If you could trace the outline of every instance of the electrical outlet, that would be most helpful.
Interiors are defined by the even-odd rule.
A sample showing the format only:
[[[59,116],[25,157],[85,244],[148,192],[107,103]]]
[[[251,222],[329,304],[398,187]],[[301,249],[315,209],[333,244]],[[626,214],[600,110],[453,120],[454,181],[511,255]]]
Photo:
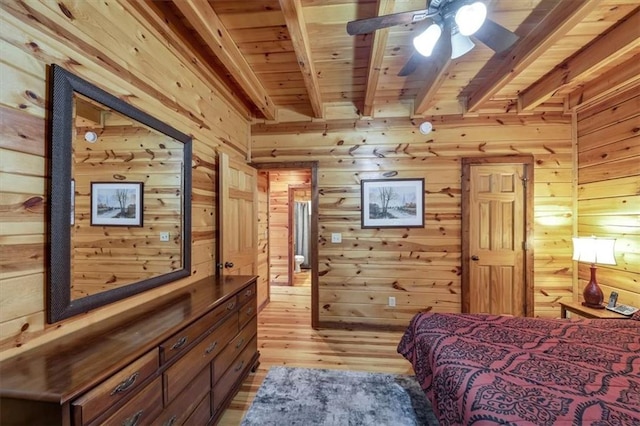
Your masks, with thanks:
[[[340,243],[342,242],[342,238],[341,233],[332,233],[331,236],[331,242],[334,243]]]
[[[170,233],[168,232],[160,232],[160,241],[164,242],[168,242],[170,239]]]
[[[396,298],[392,296],[389,296],[388,301],[388,306],[391,307],[395,307],[396,305]]]

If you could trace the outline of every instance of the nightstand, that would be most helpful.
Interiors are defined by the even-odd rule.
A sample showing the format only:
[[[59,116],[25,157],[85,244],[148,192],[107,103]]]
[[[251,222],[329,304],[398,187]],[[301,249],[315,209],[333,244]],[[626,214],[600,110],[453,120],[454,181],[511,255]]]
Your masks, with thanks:
[[[608,319],[628,319],[629,317],[610,311],[606,309],[595,309],[583,306],[581,302],[560,302],[561,308],[561,318],[567,318],[567,311],[568,311],[585,318]]]

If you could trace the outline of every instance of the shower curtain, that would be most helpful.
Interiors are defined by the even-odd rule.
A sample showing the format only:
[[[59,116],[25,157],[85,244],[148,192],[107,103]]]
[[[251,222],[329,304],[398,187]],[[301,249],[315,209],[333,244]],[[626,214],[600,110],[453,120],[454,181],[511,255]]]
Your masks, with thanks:
[[[302,202],[294,202],[294,255],[303,255],[305,259],[301,266],[307,268],[309,267],[310,255],[310,225],[311,205],[311,201],[306,201]]]

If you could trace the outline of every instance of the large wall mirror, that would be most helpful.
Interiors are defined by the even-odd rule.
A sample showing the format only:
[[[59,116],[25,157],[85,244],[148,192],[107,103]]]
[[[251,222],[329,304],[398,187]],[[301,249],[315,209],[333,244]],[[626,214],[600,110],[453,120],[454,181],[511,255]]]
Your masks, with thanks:
[[[190,275],[191,205],[191,138],[157,119],[57,66],[52,64],[51,117],[52,154],[51,167],[51,189],[50,264],[48,284],[48,322],[52,323],[93,309]]]

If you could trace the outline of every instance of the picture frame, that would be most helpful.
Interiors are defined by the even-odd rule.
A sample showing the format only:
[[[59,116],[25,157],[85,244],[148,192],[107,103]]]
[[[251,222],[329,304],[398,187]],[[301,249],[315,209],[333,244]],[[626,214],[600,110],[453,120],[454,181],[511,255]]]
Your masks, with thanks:
[[[424,227],[424,179],[372,179],[361,181],[361,228],[419,228]]]
[[[143,227],[143,182],[91,182],[91,226],[122,226]]]

